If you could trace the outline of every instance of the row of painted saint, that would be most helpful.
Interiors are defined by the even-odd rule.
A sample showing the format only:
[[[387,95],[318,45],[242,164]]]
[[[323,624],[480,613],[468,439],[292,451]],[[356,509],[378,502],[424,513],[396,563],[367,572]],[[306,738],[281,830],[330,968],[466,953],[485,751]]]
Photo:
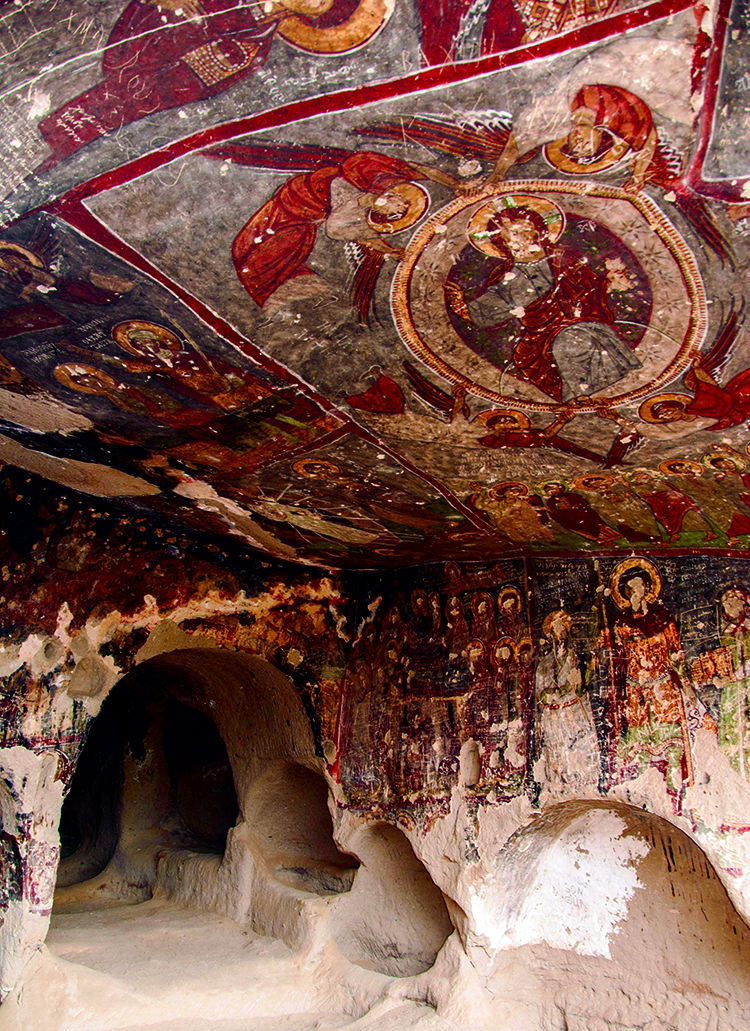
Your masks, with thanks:
[[[100,81],[46,116],[38,128],[52,151],[44,166],[48,168],[92,141],[152,114],[216,96],[255,74],[267,60],[276,37],[305,52],[322,56],[348,53],[368,45],[384,28],[400,0],[230,0],[130,0],[115,23],[103,51]],[[465,0],[417,0],[417,16],[421,33],[421,53],[425,64],[440,64],[503,51],[576,28],[633,5],[629,0]]]
[[[351,797],[377,796],[384,804],[402,798],[424,799],[450,790],[456,783],[462,751],[473,741],[478,759],[474,788],[478,795],[507,798],[527,790],[535,798],[542,790],[570,796],[591,795],[656,770],[679,812],[686,788],[695,782],[694,741],[699,730],[712,736],[738,775],[750,781],[750,593],[738,584],[723,588],[718,599],[718,630],[698,648],[693,641],[687,658],[678,623],[661,601],[661,574],[650,560],[635,557],[621,561],[597,593],[592,609],[574,616],[562,606],[547,613],[538,638],[508,635],[499,619],[491,628],[494,638],[485,636],[496,613],[479,617],[478,608],[492,600],[488,591],[465,599],[447,598],[442,626],[445,649],[420,637],[414,626],[390,609],[378,637],[372,624],[367,627],[350,666],[339,718],[339,774]],[[451,653],[460,643],[451,632],[457,607],[470,610],[476,635]],[[425,627],[438,619],[436,600],[419,618]],[[372,770],[372,743],[378,742],[381,765]],[[432,684],[425,678],[425,662],[432,659]]]
[[[486,517],[495,528],[517,544],[571,544],[579,546],[584,542],[601,545],[720,542],[735,545],[750,534],[750,475],[747,470],[747,458],[725,445],[704,454],[701,461],[671,459],[661,462],[657,471],[639,467],[618,475],[611,472],[582,475],[571,483],[554,479],[535,486],[518,481],[509,481],[479,489],[469,500],[474,509]]]

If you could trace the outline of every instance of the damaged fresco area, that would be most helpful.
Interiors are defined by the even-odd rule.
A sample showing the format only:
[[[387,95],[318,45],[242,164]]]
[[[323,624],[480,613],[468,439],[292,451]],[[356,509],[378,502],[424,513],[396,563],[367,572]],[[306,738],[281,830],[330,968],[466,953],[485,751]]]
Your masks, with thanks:
[[[225,0],[144,0],[107,4],[81,0],[61,6],[56,0],[33,4],[6,0],[0,5],[1,63],[5,88],[0,99],[0,119],[12,147],[0,173],[0,194],[12,193],[8,206],[17,213],[38,202],[51,187],[59,193],[73,184],[153,149],[217,123],[270,112],[275,108],[364,85],[375,85],[434,66],[459,64],[547,42],[562,50],[583,30],[595,39],[688,7],[687,1],[590,0],[586,3],[483,0],[432,3],[427,0],[279,0],[236,4]]]
[[[282,367],[266,361],[249,341],[208,333],[204,324],[146,277],[87,243],[60,220],[45,216],[20,222],[0,246],[4,308],[0,317],[5,436],[0,445],[6,460],[96,495],[149,498],[158,512],[184,512],[190,524],[220,529],[277,556],[319,562],[376,554],[391,558],[412,547],[416,558],[423,556],[427,531],[454,544],[464,536],[470,553],[477,535],[470,513],[454,506],[442,492],[356,432],[356,427]],[[372,470],[363,482],[360,470]]]
[[[569,798],[615,798],[659,814],[687,830],[712,855],[721,855],[720,873],[733,898],[745,897],[748,882],[747,811],[750,774],[750,702],[747,679],[750,596],[743,562],[685,554],[678,559],[634,554],[627,558],[549,559],[502,563],[486,570],[450,565],[426,569],[360,598],[361,623],[349,659],[338,722],[336,773],[350,808],[378,812],[427,831],[452,811],[460,795],[476,816],[474,843],[486,808],[522,800],[533,809]]]
[[[727,902],[724,885],[741,914],[747,906],[745,718],[749,715],[743,664],[750,600],[741,561],[703,556],[505,560],[484,564],[447,563],[407,572],[327,576],[251,561],[206,535],[186,536],[144,520],[118,519],[103,508],[5,468],[2,489],[25,508],[26,518],[5,527],[2,662],[9,689],[3,697],[3,825],[5,918],[32,952],[45,932],[58,864],[58,810],[105,699],[147,697],[156,707],[186,654],[217,662],[263,659],[293,683],[297,706],[334,793],[337,845],[366,860],[360,889],[355,866],[273,866],[273,876],[253,902],[253,920],[273,935],[278,912],[291,904],[278,888],[292,877],[297,911],[300,887],[316,903],[328,898],[326,932],[352,963],[405,979],[451,957],[472,956],[462,988],[442,973],[444,1013],[470,990],[476,1027],[491,1027],[500,1006],[548,1028],[549,995],[537,978],[557,986],[561,971],[546,949],[561,950],[585,984],[599,970],[607,989],[594,998],[555,986],[555,1006],[585,1022],[605,1004],[634,1027],[643,1022],[643,998],[626,975],[646,908],[664,905],[665,946],[696,974],[706,942],[717,944],[731,971],[744,953],[747,931]],[[180,899],[250,918],[230,873],[242,859],[245,831],[234,830],[222,863],[209,875],[183,844],[161,845],[155,873],[131,863],[122,892],[144,893],[152,883]],[[238,780],[244,818],[267,819],[262,800],[274,784],[276,765],[265,758],[251,781]],[[230,743],[241,730],[232,719],[254,701],[230,676],[228,696],[217,679],[215,719]],[[653,983],[654,1006],[711,1014],[717,1000]],[[415,942],[408,942],[391,912],[413,911]],[[519,983],[507,984],[507,956],[526,970]],[[143,787],[155,774],[148,760],[134,756]],[[406,878],[398,883],[398,908],[379,878]],[[289,917],[285,934],[298,943],[301,917]],[[379,899],[379,919],[362,903],[364,890]],[[724,1016],[738,1029],[744,1017],[734,1002]],[[291,806],[297,781],[279,781]],[[592,890],[607,870],[607,899]],[[735,927],[730,947],[715,928]],[[277,709],[282,683],[272,683]],[[286,698],[280,722],[291,718]]]
[[[155,627],[164,622],[220,646],[230,646],[258,654],[300,680],[301,689],[309,694],[320,679],[333,686],[341,677],[345,632],[345,604],[338,581],[323,575],[308,579],[304,572],[299,584],[285,581],[285,567],[269,561],[259,564],[243,555],[240,547],[208,533],[177,534],[166,524],[154,526],[148,519],[119,516],[72,493],[52,492],[44,482],[6,466],[2,472],[2,494],[25,512],[23,521],[3,521],[3,675],[9,677],[3,699],[3,745],[54,746],[59,739],[72,745],[62,773],[67,778],[87,725],[111,687],[127,670]],[[338,693],[322,702],[318,685],[315,703],[306,703],[317,728],[318,747],[333,734],[331,711],[336,712]],[[69,739],[56,724],[61,696],[63,709],[75,698],[64,719],[71,721]],[[86,668],[75,674],[80,661]]]
[[[42,481],[6,467],[0,475],[5,514],[12,500],[25,519],[4,521],[2,539],[2,642],[0,656],[3,690],[0,699],[0,796],[2,863],[0,914],[14,940],[5,953],[1,980],[3,994],[46,932],[59,860],[58,824],[62,797],[67,792],[92,723],[109,692],[140,662],[178,649],[225,650],[263,660],[288,677],[318,755],[334,735],[347,636],[345,606],[339,582],[329,577],[287,577],[283,567],[252,562],[236,551],[227,553],[209,534],[187,537],[139,519],[118,517],[76,495],[52,491]]]

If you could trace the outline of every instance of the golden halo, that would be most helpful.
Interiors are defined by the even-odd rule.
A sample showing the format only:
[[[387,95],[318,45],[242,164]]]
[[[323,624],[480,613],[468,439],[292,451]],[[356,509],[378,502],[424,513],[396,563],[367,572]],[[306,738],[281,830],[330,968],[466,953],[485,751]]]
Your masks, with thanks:
[[[340,467],[326,460],[308,458],[297,461],[293,465],[293,470],[299,474],[308,478],[321,478],[329,473],[335,475],[341,472]]]
[[[497,600],[498,608],[502,608],[505,599],[511,597],[515,598],[518,604],[519,612],[522,607],[522,601],[520,593],[515,587],[510,586],[506,586],[498,593]]]
[[[84,393],[96,395],[101,394],[101,390],[78,383],[74,378],[75,373],[88,375],[93,374],[101,381],[112,387],[116,388],[116,381],[104,371],[92,366],[76,363],[64,363],[55,367],[52,374],[61,384],[73,390]]]
[[[571,482],[574,488],[586,490],[597,490],[598,487],[592,487],[585,485],[591,480],[597,481],[599,487],[607,487],[614,485],[617,481],[617,477],[611,475],[594,473],[579,477]]]
[[[607,134],[612,140],[611,146],[598,158],[589,162],[578,161],[566,151],[567,136],[547,143],[543,149],[544,156],[550,165],[567,174],[584,174],[588,175],[614,167],[624,158],[630,149],[629,144],[624,140],[619,138],[606,127],[602,126],[595,126],[599,131]]]
[[[378,233],[387,234],[397,233],[413,226],[420,220],[430,205],[430,196],[426,189],[419,184],[414,182],[396,183],[376,197],[367,214],[368,225]],[[407,201],[408,207],[405,213],[399,218],[393,222],[379,223],[371,219],[371,212],[377,208],[379,198],[387,194],[393,194],[402,198]]]
[[[508,647],[510,654],[507,662],[513,661],[515,657],[515,648],[513,640],[507,636],[503,636],[494,642],[490,650],[490,661],[495,668],[499,668],[499,664],[497,660],[497,650],[501,647]]]
[[[659,470],[666,475],[684,475],[681,473],[670,470],[670,466],[678,463],[697,475],[703,475],[704,469],[700,464],[690,460],[680,459],[663,460],[659,465]]]
[[[45,267],[45,264],[39,257],[29,250],[17,244],[9,242],[0,242],[0,251],[7,250],[20,254],[28,260],[30,264],[36,267],[41,268]]]
[[[556,617],[562,614],[566,615],[572,624],[572,618],[565,608],[559,608],[547,614],[542,623],[542,631],[545,637],[550,635],[552,623]]]
[[[470,243],[479,251],[493,257],[505,257],[506,252],[497,248],[492,239],[493,231],[486,229],[489,221],[504,210],[511,208],[524,208],[535,212],[542,217],[547,228],[548,239],[552,244],[558,240],[565,226],[565,216],[561,208],[550,200],[530,194],[504,194],[493,197],[491,201],[483,205],[472,215],[467,227],[467,236]]]
[[[738,472],[745,467],[745,462],[742,457],[731,449],[725,449],[718,445],[713,452],[704,456],[703,461],[705,465],[713,469],[718,469],[714,462],[715,459],[722,459],[730,461]]]
[[[610,582],[611,591],[613,599],[620,609],[630,608],[630,601],[623,596],[620,587],[622,577],[632,569],[640,568],[647,574],[651,582],[651,589],[645,594],[645,600],[650,603],[656,601],[661,593],[662,585],[661,577],[655,566],[647,559],[636,557],[631,557],[619,563],[611,575]]]
[[[523,496],[526,497],[529,495],[529,488],[526,484],[519,481],[507,481],[494,485],[489,489],[489,494],[496,498],[499,492],[510,487],[521,488],[523,492]]]
[[[671,402],[681,405],[684,409],[693,399],[690,395],[679,393],[663,393],[647,399],[641,405],[638,413],[640,418],[647,422],[654,424],[659,424],[670,421],[662,418],[656,415],[653,410],[656,405],[666,402]]]
[[[518,659],[520,655],[521,649],[525,647],[529,647],[533,655],[534,649],[534,644],[530,637],[526,637],[520,639],[517,643],[514,650],[515,650],[516,658]]]
[[[528,416],[524,413],[514,409],[505,408],[491,409],[480,412],[472,422],[486,426],[494,419],[499,416],[512,417],[519,429],[528,429],[530,422]]]
[[[117,324],[111,331],[111,335],[115,342],[125,350],[138,357],[149,357],[148,351],[141,346],[131,343],[131,334],[138,331],[148,331],[173,351],[182,350],[182,345],[178,337],[165,327],[148,321],[131,320]]]
[[[459,196],[427,218],[416,230],[394,272],[391,293],[392,312],[399,335],[409,350],[441,377],[472,395],[499,406],[509,405],[527,412],[554,412],[574,410],[576,414],[614,410],[637,403],[665,388],[694,362],[708,327],[708,310],[703,280],[694,254],[660,209],[643,191],[630,193],[619,187],[589,181],[527,179],[494,184],[479,195]],[[428,285],[434,281],[433,250],[448,229],[456,231],[451,247],[459,246],[469,218],[481,205],[506,192],[550,196],[567,209],[563,195],[579,198],[575,203],[591,204],[592,218],[596,207],[606,211],[603,201],[626,201],[650,227],[661,264],[670,254],[681,270],[686,316],[685,331],[674,339],[677,349],[662,369],[641,383],[641,373],[625,392],[572,403],[512,396],[494,371],[477,367],[474,359],[457,349],[464,347],[447,317],[445,306]],[[657,333],[662,334],[657,311],[649,325]],[[517,378],[505,369],[512,389]],[[605,214],[601,221],[606,224],[610,217]]]
[[[383,28],[393,13],[396,0],[361,0],[349,17],[333,25],[327,26],[315,25],[315,19],[292,14],[280,21],[277,28],[278,35],[294,48],[318,55],[335,55],[355,50],[369,43]]]

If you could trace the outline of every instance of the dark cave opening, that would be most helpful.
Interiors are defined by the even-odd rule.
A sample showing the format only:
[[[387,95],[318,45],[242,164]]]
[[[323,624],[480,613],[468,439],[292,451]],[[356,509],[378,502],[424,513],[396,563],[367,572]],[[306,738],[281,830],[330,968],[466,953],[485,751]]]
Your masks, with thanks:
[[[113,858],[123,834],[137,826],[147,829],[167,847],[223,855],[228,832],[237,822],[239,808],[228,752],[214,721],[202,711],[171,696],[176,687],[190,699],[189,682],[160,681],[146,665],[127,675],[114,687],[91,726],[60,814],[61,861],[57,881],[58,887],[79,883],[100,874]]]

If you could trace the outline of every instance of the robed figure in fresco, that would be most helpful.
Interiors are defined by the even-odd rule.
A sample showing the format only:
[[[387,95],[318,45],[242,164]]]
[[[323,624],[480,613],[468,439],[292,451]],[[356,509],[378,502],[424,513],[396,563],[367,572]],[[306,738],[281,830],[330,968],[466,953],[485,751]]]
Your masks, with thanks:
[[[388,236],[410,227],[424,214],[429,202],[427,192],[413,180],[428,178],[427,171],[398,159],[368,151],[346,155],[340,162],[323,164],[309,172],[292,177],[251,217],[234,239],[232,255],[238,278],[258,306],[264,306],[283,286],[290,300],[320,289],[318,278],[307,263],[316,241],[318,230],[325,225],[327,234],[333,238],[367,243],[368,248],[383,254],[396,251],[388,242]]]
[[[445,304],[452,325],[468,346],[481,357],[525,380],[554,400],[596,391],[618,380],[641,364],[632,351],[638,340],[628,340],[620,329],[615,295],[632,290],[638,280],[634,268],[628,268],[629,255],[613,253],[614,240],[598,241],[601,261],[592,261],[576,238],[582,230],[572,221],[573,235],[562,238],[566,220],[561,208],[545,198],[519,194],[499,197],[477,211],[468,225],[469,245],[459,255],[444,284]]]
[[[244,0],[130,0],[113,27],[102,56],[102,80],[45,117],[38,126],[52,153],[42,167],[49,167],[94,140],[146,116],[221,93],[256,71],[266,60],[277,32],[310,52],[343,52],[361,45],[380,28],[393,6],[384,0]],[[292,31],[286,28],[295,14]]]
[[[418,0],[422,32],[422,50],[426,64],[441,64],[447,61],[477,58],[483,55],[503,52],[592,22],[624,6],[620,0],[530,0]]]
[[[727,242],[713,218],[705,200],[696,194],[684,183],[680,156],[660,138],[649,106],[639,97],[620,86],[602,83],[593,83],[582,86],[573,97],[570,107],[570,127],[566,136],[549,142],[541,149],[546,162],[559,172],[573,176],[590,175],[626,166],[630,174],[623,187],[635,193],[649,183],[674,195],[674,203],[711,249],[724,261],[730,257]],[[525,154],[521,161],[530,159],[537,151]]]
[[[744,322],[744,304],[738,309],[732,308],[720,327],[709,348],[697,357],[684,377],[685,386],[693,391],[692,395],[680,392],[666,392],[655,395],[643,402],[639,410],[640,418],[652,424],[684,424],[686,432],[701,430],[719,431],[736,427],[750,420],[750,368],[738,372],[722,385],[720,381],[723,371],[734,353],[742,353],[747,341],[739,335]]]
[[[560,609],[548,614],[543,623],[544,639],[537,662],[535,678],[536,719],[540,722],[537,734],[539,755],[534,770],[535,779],[551,792],[595,792],[600,778],[600,755],[592,710],[585,688],[585,663],[572,633],[574,623],[566,610]]]
[[[741,587],[730,587],[721,595],[721,645],[728,651],[731,662],[731,675],[719,679],[720,693],[718,733],[722,749],[734,767],[746,780],[750,780],[750,595]]]
[[[611,631],[605,631],[600,645],[611,650],[613,699],[609,709],[618,751],[619,780],[633,779],[655,766],[664,777],[676,811],[679,807],[682,788],[693,783],[693,766],[687,720],[687,682],[683,676],[683,654],[680,634],[672,616],[660,601],[661,577],[655,566],[646,559],[633,557],[618,564],[611,576],[610,590],[619,611]]]

